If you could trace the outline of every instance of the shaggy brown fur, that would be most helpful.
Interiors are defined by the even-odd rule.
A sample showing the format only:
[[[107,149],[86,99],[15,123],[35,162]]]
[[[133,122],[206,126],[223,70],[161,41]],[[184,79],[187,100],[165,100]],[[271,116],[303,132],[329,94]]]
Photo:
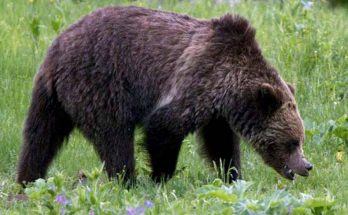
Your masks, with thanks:
[[[112,177],[124,170],[126,179],[134,178],[134,150],[133,141],[134,129],[137,124],[143,126],[146,133],[146,147],[149,153],[153,171],[152,176],[155,180],[171,177],[175,170],[178,155],[182,141],[188,133],[196,131],[210,160],[224,163],[225,174],[231,166],[237,167],[231,173],[231,179],[237,179],[240,168],[239,135],[249,141],[262,156],[269,165],[286,177],[284,167],[291,168],[297,173],[305,175],[309,172],[303,167],[308,164],[302,159],[303,125],[290,89],[274,69],[265,61],[255,40],[255,31],[243,17],[228,14],[218,19],[208,20],[198,20],[187,16],[135,7],[109,7],[98,10],[83,18],[65,31],[53,42],[37,74],[30,107],[24,130],[24,141],[19,163],[17,182],[30,182],[40,177],[44,177],[50,163],[74,127],[78,128],[93,144],[105,166],[108,175]]]

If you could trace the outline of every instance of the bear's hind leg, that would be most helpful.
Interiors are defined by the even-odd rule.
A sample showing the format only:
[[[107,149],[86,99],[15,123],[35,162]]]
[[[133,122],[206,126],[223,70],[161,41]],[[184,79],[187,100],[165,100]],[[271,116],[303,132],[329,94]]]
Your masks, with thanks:
[[[59,149],[62,146],[64,139],[68,137],[74,126],[70,118],[61,107],[58,101],[57,101],[55,93],[49,93],[42,78],[37,81],[33,91],[32,100],[25,124],[23,135],[24,140],[22,147],[17,170],[17,182],[23,184],[35,181],[36,179],[44,177],[49,165]]]
[[[240,140],[237,134],[233,132],[229,125],[225,120],[220,118],[213,120],[206,125],[199,129],[197,133],[198,139],[202,143],[203,149],[204,154],[212,161],[217,165],[219,172],[221,167],[223,168],[222,178],[230,182],[237,179],[237,178],[241,179],[240,151]]]

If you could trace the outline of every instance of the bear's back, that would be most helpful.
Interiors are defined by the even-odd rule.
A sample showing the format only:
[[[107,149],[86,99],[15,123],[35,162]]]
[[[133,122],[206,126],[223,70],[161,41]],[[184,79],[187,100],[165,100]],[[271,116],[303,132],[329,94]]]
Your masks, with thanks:
[[[83,118],[87,111],[80,108],[103,109],[107,106],[114,107],[129,101],[130,109],[134,108],[139,115],[139,119],[153,108],[168,84],[174,72],[178,60],[184,51],[190,44],[192,36],[197,32],[208,27],[208,21],[200,21],[187,16],[147,9],[132,6],[130,7],[109,7],[97,10],[82,18],[62,33],[54,42],[49,50],[43,68],[49,65],[50,69],[43,71],[47,77],[50,77],[59,98],[65,108],[73,118]]]

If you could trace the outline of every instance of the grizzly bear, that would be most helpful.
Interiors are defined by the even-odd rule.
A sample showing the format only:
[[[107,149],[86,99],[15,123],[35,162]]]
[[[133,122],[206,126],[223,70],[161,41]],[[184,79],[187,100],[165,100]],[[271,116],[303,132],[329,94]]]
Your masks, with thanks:
[[[168,179],[174,174],[178,156],[183,139],[190,133],[196,132],[208,159],[223,166],[223,174],[233,181],[241,177],[240,150],[240,138],[243,138],[252,145],[268,165],[272,167],[285,178],[294,179],[295,173],[306,177],[312,165],[304,159],[302,148],[304,140],[304,127],[295,102],[293,88],[284,81],[273,67],[266,62],[255,39],[255,30],[246,19],[240,16],[227,14],[218,19],[206,20],[199,20],[183,15],[131,6],[129,7],[108,7],[94,11],[71,26],[55,39],[36,75],[31,104],[25,124],[24,132],[24,141],[19,161],[17,181],[24,184],[45,176],[48,167],[65,140],[74,128],[78,128],[93,145],[100,158],[105,164],[106,171],[111,178],[122,172],[126,180],[134,178],[134,130],[137,125],[143,127],[145,134],[145,148],[149,154],[153,180],[158,181]]]

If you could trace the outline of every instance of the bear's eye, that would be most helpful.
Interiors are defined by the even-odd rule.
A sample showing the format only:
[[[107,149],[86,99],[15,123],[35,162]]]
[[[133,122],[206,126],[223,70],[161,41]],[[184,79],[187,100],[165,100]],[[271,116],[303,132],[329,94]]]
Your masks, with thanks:
[[[298,146],[300,145],[298,140],[291,140],[287,142],[287,146],[289,151],[295,151]]]

